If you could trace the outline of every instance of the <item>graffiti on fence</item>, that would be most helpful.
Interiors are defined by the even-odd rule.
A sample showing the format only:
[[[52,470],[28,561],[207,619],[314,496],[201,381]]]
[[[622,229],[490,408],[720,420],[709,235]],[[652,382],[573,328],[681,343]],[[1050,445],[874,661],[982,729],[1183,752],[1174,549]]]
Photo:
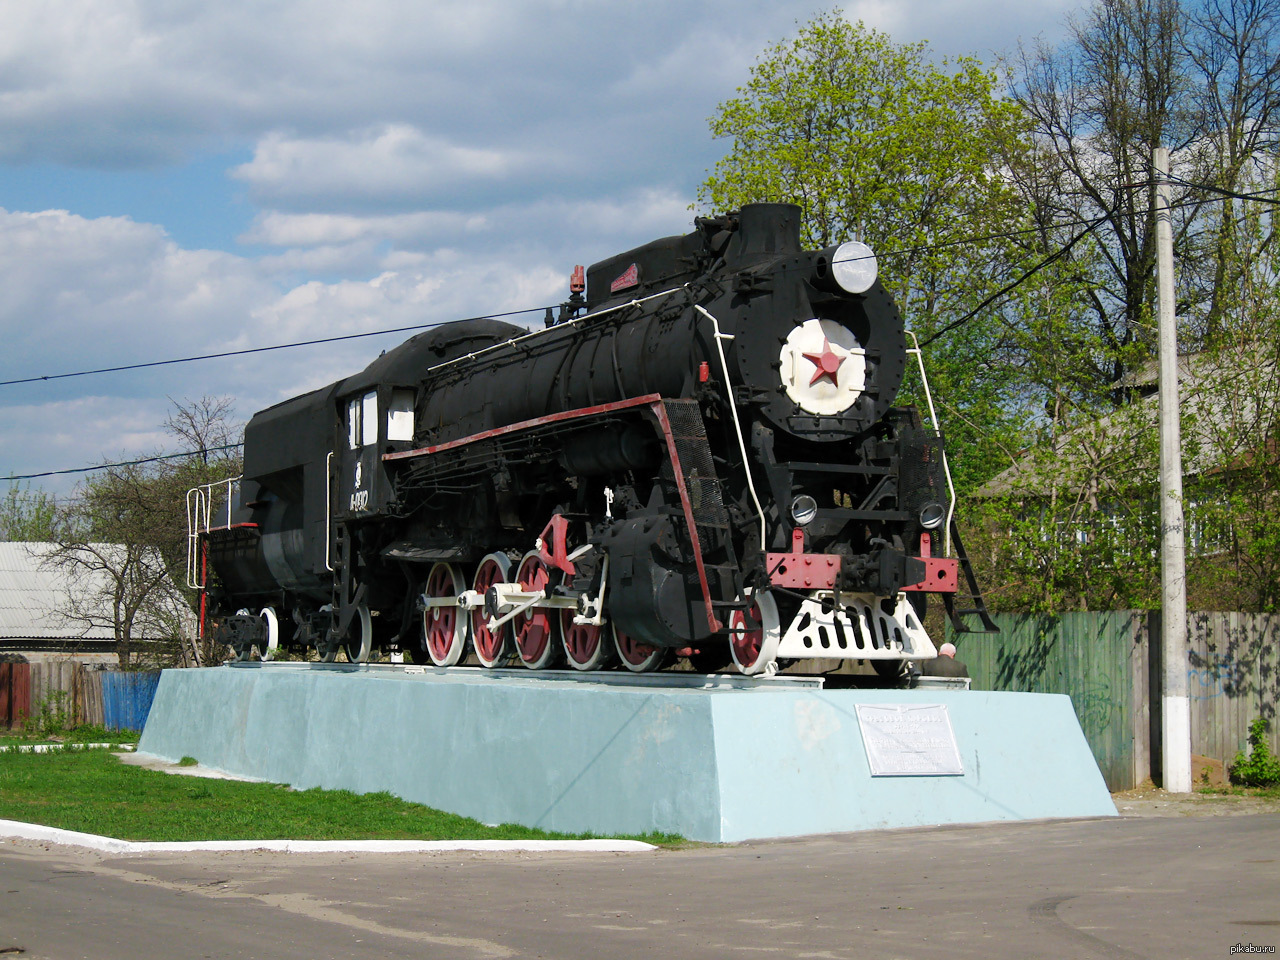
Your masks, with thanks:
[[[1071,695],[1081,727],[1086,730],[1101,730],[1107,727],[1118,705],[1112,695],[1111,682],[1105,675],[1081,681]]]
[[[1206,700],[1222,697],[1236,697],[1249,691],[1251,678],[1257,658],[1241,659],[1230,653],[1211,652],[1206,656],[1191,650],[1188,656],[1189,665],[1187,672],[1189,696],[1193,699]]]

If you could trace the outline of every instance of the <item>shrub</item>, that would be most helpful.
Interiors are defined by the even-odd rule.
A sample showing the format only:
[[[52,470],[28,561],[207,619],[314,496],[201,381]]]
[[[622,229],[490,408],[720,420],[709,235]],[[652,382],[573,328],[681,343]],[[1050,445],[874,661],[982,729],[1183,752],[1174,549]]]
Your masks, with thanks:
[[[71,727],[73,722],[70,699],[66,691],[54,690],[49,692],[39,705],[34,715],[26,719],[23,728],[25,733],[45,738],[57,736],[63,734]]]
[[[1259,716],[1250,725],[1250,731],[1248,739],[1251,749],[1248,758],[1242,751],[1238,753],[1228,769],[1231,782],[1242,786],[1263,787],[1280,784],[1280,759],[1272,754],[1265,737],[1267,722]]]

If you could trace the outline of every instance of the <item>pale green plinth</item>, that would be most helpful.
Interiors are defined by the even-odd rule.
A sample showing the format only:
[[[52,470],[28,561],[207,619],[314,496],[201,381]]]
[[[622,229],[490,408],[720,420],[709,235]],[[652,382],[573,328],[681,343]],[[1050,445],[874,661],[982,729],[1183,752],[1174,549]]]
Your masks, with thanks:
[[[710,842],[933,824],[1116,815],[1114,807],[1066,696],[1025,693],[787,689],[672,689],[435,673],[409,674],[387,670],[333,671],[296,665],[164,671],[139,749],[173,760],[190,755],[209,767],[295,786],[383,791],[490,823],[513,822],[569,833],[634,834],[659,831]],[[962,777],[871,777],[855,710],[859,703],[946,703],[963,762]]]

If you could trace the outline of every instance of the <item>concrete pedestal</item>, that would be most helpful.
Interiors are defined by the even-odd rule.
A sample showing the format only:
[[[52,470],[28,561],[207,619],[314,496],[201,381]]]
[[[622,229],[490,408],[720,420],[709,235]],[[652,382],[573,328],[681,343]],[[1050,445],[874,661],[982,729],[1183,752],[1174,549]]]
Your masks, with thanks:
[[[169,759],[191,756],[216,769],[302,787],[381,791],[490,823],[513,822],[557,831],[611,835],[665,831],[702,841],[726,841],[932,824],[1116,815],[1114,806],[1066,696],[972,691],[830,691],[762,682],[749,687],[701,689],[488,675],[475,671],[271,664],[164,672],[138,749]],[[857,712],[858,704],[946,705],[964,773],[953,776],[871,776]]]

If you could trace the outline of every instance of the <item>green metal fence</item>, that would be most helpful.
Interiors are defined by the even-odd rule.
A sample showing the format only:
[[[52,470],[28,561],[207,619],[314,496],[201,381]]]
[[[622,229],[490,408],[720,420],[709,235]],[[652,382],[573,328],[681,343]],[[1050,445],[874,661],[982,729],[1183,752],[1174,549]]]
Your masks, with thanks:
[[[964,634],[947,636],[957,645],[958,657],[968,665],[975,689],[1062,693],[1070,696],[1084,732],[1110,790],[1129,789],[1150,777],[1160,780],[1160,614],[1137,611],[1069,613],[1055,616],[1016,614],[998,614],[999,635]],[[1259,714],[1271,721],[1271,744],[1277,744],[1276,704],[1280,696],[1280,615],[1203,612],[1188,615],[1187,669],[1192,718],[1192,752],[1228,764],[1245,745],[1250,721]]]
[[[1069,613],[1058,616],[996,615],[1000,635],[969,634],[951,638],[957,645],[959,658],[967,664],[975,689],[1060,693],[1070,696],[1083,730],[1111,790],[1127,789],[1150,775],[1147,733],[1148,698],[1147,617],[1140,612],[1108,613]]]

